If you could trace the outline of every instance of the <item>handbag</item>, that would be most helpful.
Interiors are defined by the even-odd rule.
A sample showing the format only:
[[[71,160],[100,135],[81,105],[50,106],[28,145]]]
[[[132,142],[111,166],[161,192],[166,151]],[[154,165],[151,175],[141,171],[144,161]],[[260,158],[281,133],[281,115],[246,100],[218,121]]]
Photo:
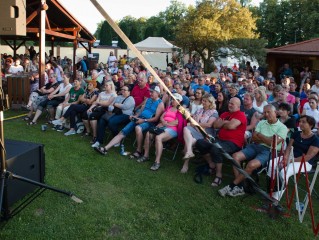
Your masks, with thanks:
[[[95,106],[92,110],[92,112],[105,112],[107,109],[105,107],[101,106]]]
[[[154,127],[150,127],[148,131],[152,134],[158,135],[162,134],[165,130],[165,128],[164,127],[160,127],[152,126]]]
[[[120,115],[123,114],[122,109],[118,107],[114,106],[114,108],[112,112],[116,115]],[[127,97],[123,100],[121,104],[123,104],[129,96]]]

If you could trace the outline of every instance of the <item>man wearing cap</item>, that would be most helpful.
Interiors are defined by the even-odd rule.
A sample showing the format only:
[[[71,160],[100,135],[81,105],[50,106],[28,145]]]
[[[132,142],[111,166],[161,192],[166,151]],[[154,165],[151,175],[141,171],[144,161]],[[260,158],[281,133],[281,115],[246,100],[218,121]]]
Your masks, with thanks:
[[[143,132],[147,131],[151,126],[155,126],[164,110],[164,105],[162,101],[159,97],[160,97],[160,89],[157,85],[155,88],[150,90],[151,92],[151,97],[146,99],[145,103],[139,112],[132,116],[130,116],[130,122],[122,129],[120,133],[113,138],[105,147],[98,147],[94,148],[95,150],[103,155],[106,155],[108,150],[113,146],[119,143],[128,135],[135,130],[137,143],[137,148],[135,152],[129,156],[132,158],[138,158],[142,156]]]
[[[197,84],[193,86],[192,85],[192,90],[191,90],[193,94],[195,94],[193,93],[197,90],[196,89],[200,87],[203,88],[206,93],[210,93],[210,89],[209,86],[205,85],[205,78],[206,77],[202,76],[198,79],[198,84]]]

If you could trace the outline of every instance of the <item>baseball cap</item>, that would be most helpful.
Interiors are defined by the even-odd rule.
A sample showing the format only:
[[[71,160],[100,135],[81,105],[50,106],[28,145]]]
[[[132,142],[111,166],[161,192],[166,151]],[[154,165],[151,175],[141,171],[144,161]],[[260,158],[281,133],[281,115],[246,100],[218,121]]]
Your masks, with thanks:
[[[150,91],[155,91],[159,93],[160,95],[161,92],[159,87],[158,86],[154,86],[156,87],[150,89]]]
[[[183,99],[181,95],[177,93],[176,93],[171,94],[175,97],[175,99],[181,102]]]

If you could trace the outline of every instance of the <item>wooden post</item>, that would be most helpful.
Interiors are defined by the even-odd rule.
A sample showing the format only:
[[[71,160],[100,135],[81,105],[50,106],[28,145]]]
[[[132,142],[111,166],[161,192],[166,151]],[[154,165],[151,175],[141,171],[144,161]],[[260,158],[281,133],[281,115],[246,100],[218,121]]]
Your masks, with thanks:
[[[45,80],[45,56],[45,39],[46,35],[45,32],[46,12],[47,9],[46,0],[41,0],[41,5],[42,3],[41,9],[40,18],[39,45],[39,68],[40,84],[39,82],[40,87],[44,86]]]
[[[76,69],[77,71],[76,66],[76,61],[75,63],[76,59],[76,51],[78,43],[77,39],[73,40],[73,79],[77,78],[76,77]]]

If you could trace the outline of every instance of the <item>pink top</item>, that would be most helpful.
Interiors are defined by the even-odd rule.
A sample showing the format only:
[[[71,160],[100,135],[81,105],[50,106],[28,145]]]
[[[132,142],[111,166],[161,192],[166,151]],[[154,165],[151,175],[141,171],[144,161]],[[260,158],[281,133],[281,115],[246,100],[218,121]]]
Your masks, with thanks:
[[[287,103],[291,104],[295,104],[295,100],[296,101],[294,96],[292,94],[288,94],[286,98]]]
[[[176,120],[177,118],[177,111],[172,111],[171,108],[168,108],[163,118],[165,121],[169,123]],[[177,131],[177,126],[167,126],[167,127],[173,129],[171,130]]]

